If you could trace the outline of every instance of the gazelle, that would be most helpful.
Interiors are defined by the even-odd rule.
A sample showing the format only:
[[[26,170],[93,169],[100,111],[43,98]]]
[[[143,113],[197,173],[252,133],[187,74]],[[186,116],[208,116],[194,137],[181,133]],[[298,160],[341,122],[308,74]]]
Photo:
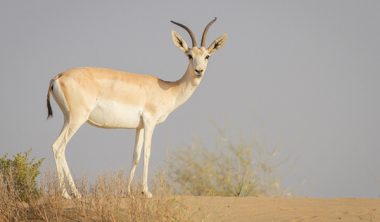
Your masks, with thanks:
[[[156,125],[163,122],[171,112],[188,100],[200,83],[207,67],[209,57],[225,44],[227,35],[225,34],[215,40],[209,47],[205,48],[206,36],[209,28],[216,21],[216,17],[205,26],[200,47],[198,47],[193,32],[185,25],[172,21],[171,22],[185,29],[190,35],[193,47],[189,48],[183,38],[175,30],[171,33],[173,42],[188,58],[187,70],[179,80],[173,82],[165,81],[150,75],[137,74],[109,69],[88,67],[82,68],[74,68],[59,74],[50,81],[47,96],[48,119],[53,115],[50,100],[51,93],[64,114],[64,124],[60,134],[52,146],[58,174],[59,184],[63,197],[70,198],[65,185],[65,177],[75,198],[80,198],[81,196],[76,187],[70,172],[65,156],[65,149],[68,142],[81,126],[86,122],[97,127],[106,128],[125,128],[136,129],[135,144],[127,191],[129,195],[131,191],[130,187],[134,176],[136,168],[139,162],[142,148],[144,145],[143,193],[147,198],[152,196],[148,189],[148,167],[151,150],[151,143],[152,135]]]

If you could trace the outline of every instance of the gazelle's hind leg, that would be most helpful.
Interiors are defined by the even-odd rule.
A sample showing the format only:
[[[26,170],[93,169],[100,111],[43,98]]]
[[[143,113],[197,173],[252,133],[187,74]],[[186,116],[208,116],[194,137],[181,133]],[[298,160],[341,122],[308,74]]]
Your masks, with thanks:
[[[70,196],[67,191],[65,186],[64,175],[64,171],[62,167],[62,153],[60,150],[62,146],[62,142],[65,136],[67,129],[67,123],[65,119],[64,125],[59,136],[58,136],[56,140],[52,146],[54,154],[55,161],[56,165],[58,178],[59,182],[59,188],[62,193],[62,196],[65,198],[70,199]]]
[[[82,121],[72,121],[74,120],[65,121],[65,124],[61,133],[53,145],[53,149],[56,162],[59,181],[60,187],[62,190],[62,195],[66,198],[70,198],[66,189],[64,181],[64,176],[65,176],[69,185],[71,190],[76,198],[80,198],[81,196],[76,187],[73,179],[70,172],[68,165],[66,161],[65,154],[66,145],[84,122],[86,121],[85,117]]]
[[[133,155],[133,157],[132,164],[128,181],[128,185],[127,189],[128,195],[131,195],[131,184],[134,177],[135,171],[140,159],[141,153],[142,148],[144,139],[144,129],[136,129],[135,144]]]

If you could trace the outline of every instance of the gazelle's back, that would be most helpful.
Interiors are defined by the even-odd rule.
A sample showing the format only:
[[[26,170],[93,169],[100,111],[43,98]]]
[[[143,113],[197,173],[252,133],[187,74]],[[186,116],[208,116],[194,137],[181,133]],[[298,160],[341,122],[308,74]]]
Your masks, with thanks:
[[[155,77],[148,75],[130,73],[106,68],[96,68],[86,67],[84,68],[74,68],[58,75],[56,81],[57,89],[53,91],[56,99],[61,93],[65,100],[69,100],[72,102],[59,105],[67,106],[68,111],[76,114],[73,116],[81,116],[84,118],[88,118],[88,122],[96,126],[106,128],[136,128],[141,127],[141,114],[144,112],[151,112],[159,109],[159,102],[153,98],[161,95],[149,95],[153,90],[156,94],[160,94],[160,90],[154,90],[161,87],[157,83],[161,81]],[[81,112],[80,115],[74,112]]]

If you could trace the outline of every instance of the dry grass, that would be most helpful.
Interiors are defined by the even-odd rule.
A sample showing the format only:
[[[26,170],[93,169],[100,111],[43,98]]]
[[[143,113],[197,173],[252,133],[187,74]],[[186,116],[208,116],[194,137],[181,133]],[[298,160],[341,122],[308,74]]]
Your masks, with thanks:
[[[154,197],[150,199],[145,198],[135,189],[133,197],[126,197],[127,179],[124,172],[110,173],[99,176],[94,183],[90,183],[84,178],[76,182],[83,197],[79,199],[69,200],[62,199],[55,173],[46,173],[38,186],[34,182],[34,187],[37,187],[37,192],[30,192],[30,196],[26,196],[24,191],[21,195],[14,182],[11,174],[0,175],[0,201],[0,221],[148,221],[206,221],[207,215],[197,207],[192,209],[184,205],[180,198],[176,197],[172,194],[189,195],[240,196],[257,196],[280,195],[279,183],[274,173],[272,163],[275,158],[274,152],[264,148],[256,141],[248,143],[242,139],[237,142],[230,141],[221,130],[220,136],[217,141],[215,147],[217,151],[212,152],[200,142],[179,149],[169,158],[167,170],[159,172],[154,179],[153,188]]]
[[[14,185],[13,181],[13,177],[9,175],[5,176],[0,173],[0,221],[20,221],[20,218],[26,218],[27,214],[27,204],[23,202],[21,196]]]
[[[83,195],[83,199],[66,200],[61,197],[56,179],[56,175],[50,174],[46,175],[40,185],[40,193],[39,197],[27,203],[20,200],[17,193],[6,191],[0,183],[0,221],[196,221],[196,215],[189,215],[186,207],[175,199],[171,194],[162,178],[158,178],[154,190],[155,196],[151,199],[147,199],[135,192],[134,197],[125,197],[126,181],[125,174],[121,172],[112,174],[108,174],[98,177],[95,183],[90,186],[84,178],[79,182],[81,191]]]
[[[180,148],[169,157],[167,171],[169,183],[174,185],[177,193],[187,195],[206,196],[274,196],[281,195],[280,183],[275,174],[274,162],[276,162],[276,150],[270,150],[260,145],[257,141],[247,142],[242,138],[236,143],[226,136],[224,132],[220,130],[214,150],[204,146],[202,142],[195,142],[190,145]]]

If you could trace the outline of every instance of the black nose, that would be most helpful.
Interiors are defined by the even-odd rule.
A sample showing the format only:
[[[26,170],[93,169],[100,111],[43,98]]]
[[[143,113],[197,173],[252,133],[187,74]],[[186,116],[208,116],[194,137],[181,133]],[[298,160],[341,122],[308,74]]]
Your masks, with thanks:
[[[204,71],[202,70],[195,69],[195,73],[196,71],[197,73],[200,74]]]

